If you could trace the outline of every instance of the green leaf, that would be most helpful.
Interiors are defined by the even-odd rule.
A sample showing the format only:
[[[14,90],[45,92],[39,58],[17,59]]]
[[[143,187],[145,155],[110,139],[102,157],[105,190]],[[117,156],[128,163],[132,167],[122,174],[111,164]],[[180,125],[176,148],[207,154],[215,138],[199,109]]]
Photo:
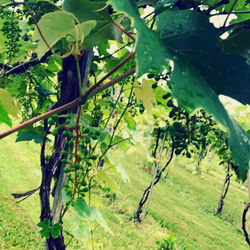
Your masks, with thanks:
[[[50,231],[53,238],[55,238],[59,237],[61,229],[61,225],[58,223],[54,224],[54,225],[50,227]]]
[[[126,0],[120,1],[111,0],[109,1],[117,11],[121,11],[128,15],[134,22],[134,26],[138,33],[138,37],[136,45],[137,74],[139,77],[145,73],[151,72],[156,73],[160,73],[169,66],[168,54],[167,50],[162,46],[161,42],[155,32],[149,29],[142,19],[141,19],[135,2],[131,0]]]
[[[1,101],[0,102],[0,123],[2,122],[7,124],[7,125],[11,127],[12,125],[11,119],[9,118],[8,114],[4,108]]]
[[[44,138],[44,129],[40,126],[38,127],[28,127],[22,130],[18,131],[17,138],[16,137],[16,142],[27,141],[32,141],[32,140],[36,143],[42,143]]]
[[[73,235],[75,239],[79,240],[81,243],[85,243],[89,237],[90,235],[90,229],[88,223],[83,217],[79,217],[78,214],[74,213],[70,216],[70,217],[68,225],[66,225],[68,231]]]
[[[74,0],[65,0],[63,6],[65,10],[72,13],[78,18],[80,22],[82,22],[90,20],[102,20],[107,19],[111,20],[111,19],[108,13],[107,8],[105,8],[106,4],[106,1],[98,1],[80,0],[82,1]]]
[[[128,155],[123,153],[123,154],[120,152],[122,151],[108,151],[107,156],[110,163],[109,162],[110,167],[112,167],[114,166],[117,171],[118,172],[119,172],[124,182],[128,181],[129,180],[129,176],[127,174],[125,170],[126,165],[131,163],[132,162],[128,161]],[[117,155],[121,155],[123,156],[118,158]]]
[[[77,213],[78,213],[79,216],[84,217],[85,217],[84,213],[88,216],[90,216],[90,210],[86,202],[83,198],[79,197],[78,197],[76,201],[72,203],[72,205]]]
[[[44,219],[46,220],[40,221],[37,225],[37,226],[43,228],[38,232],[42,235],[41,236],[46,238],[47,240],[50,236],[50,220],[48,219]]]
[[[90,209],[91,213],[90,217],[91,219],[96,221],[97,223],[103,227],[105,231],[111,233],[112,235],[112,232],[107,223],[104,219],[100,211],[95,207],[91,207]]]
[[[42,17],[38,23],[39,28],[45,39],[50,47],[51,49],[56,43],[56,42],[65,37],[69,34],[71,34],[73,29],[75,28],[74,19],[74,15],[70,13],[62,11],[57,11],[49,13],[48,13],[42,16]],[[41,37],[39,32],[37,28],[36,28],[33,34],[33,41],[35,41],[39,40],[37,49],[36,50],[39,60],[49,49],[48,47]]]
[[[64,0],[64,9],[69,12],[73,13],[81,22],[92,20],[96,20],[96,26],[86,38],[84,41],[84,48],[90,48],[96,45],[100,42],[104,42],[105,43],[109,40],[116,40],[121,43],[121,31],[114,25],[110,16],[108,12],[108,8],[104,6],[106,6],[106,1],[98,1],[80,0],[82,1],[74,0]]]
[[[75,40],[80,41],[83,39],[88,36],[92,29],[94,29],[96,25],[96,21],[94,20],[91,20],[84,22],[76,25],[75,27],[76,31],[76,34],[78,34],[78,39]],[[68,41],[70,42],[74,42],[75,41],[71,38],[73,37],[69,37]]]
[[[250,31],[239,30],[235,30],[225,39],[220,41],[220,46],[222,50],[225,54],[238,55],[247,58],[249,62],[248,62],[250,65]]]
[[[220,51],[219,44],[220,40],[218,30],[211,24],[206,16],[191,10],[180,10],[174,7],[173,9],[167,10],[157,16],[157,32],[170,53],[173,60],[178,57],[193,64],[209,85],[218,95],[221,94],[229,96],[239,101],[244,104],[250,103],[250,90],[249,86],[250,78],[250,66],[246,63],[246,59],[241,57],[235,56],[225,55]]]
[[[101,184],[102,183],[106,185],[114,192],[118,194],[120,193],[120,190],[116,182],[112,180],[104,170],[100,169],[99,171],[98,169],[97,177]]]
[[[135,130],[136,128],[136,122],[129,113],[125,113],[124,115],[124,119],[127,124],[128,128],[132,130]]]
[[[82,23],[75,25],[75,16],[71,13],[64,11],[57,11],[48,13],[43,16],[38,23],[39,28],[44,38],[48,44],[51,49],[60,39],[67,37],[69,38],[69,41],[80,41],[87,36],[94,27],[95,27],[96,23],[94,20]],[[39,60],[49,49],[47,45],[42,38],[37,28],[36,28],[33,35],[33,41],[39,40],[37,49],[36,50]]]
[[[229,143],[233,158],[236,165],[239,166],[239,172],[236,172],[241,179],[244,180],[247,178],[247,173],[249,168],[250,160],[250,137],[235,121],[226,111],[224,107],[219,100],[216,94],[207,84],[203,78],[197,70],[189,62],[185,62],[182,58],[175,61],[175,68],[171,78],[173,82],[173,94],[177,99],[180,104],[186,108],[190,112],[197,108],[203,108],[209,113],[213,115],[217,121],[218,121],[228,129],[230,133],[229,138]]]
[[[151,86],[154,82],[153,80],[149,80],[143,79],[142,81],[142,85],[139,85],[138,82],[135,84],[134,91],[136,97],[138,101],[142,101],[144,106],[147,110],[150,113],[153,107],[153,103],[156,103],[156,99],[152,88]]]

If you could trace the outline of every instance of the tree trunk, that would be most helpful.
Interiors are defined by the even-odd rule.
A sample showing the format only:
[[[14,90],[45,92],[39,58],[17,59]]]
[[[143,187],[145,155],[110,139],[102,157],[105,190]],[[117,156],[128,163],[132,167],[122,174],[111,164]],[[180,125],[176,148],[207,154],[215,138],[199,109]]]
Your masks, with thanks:
[[[65,166],[60,162],[62,156],[61,153],[64,148],[65,150],[65,142],[66,140],[63,134],[64,129],[62,127],[55,138],[53,153],[50,159],[46,163],[45,156],[46,139],[49,129],[46,120],[44,123],[45,132],[45,136],[41,151],[42,182],[40,189],[41,211],[40,220],[50,219],[50,225],[52,225],[61,222],[61,214],[63,207],[62,190],[67,178],[63,170]],[[73,55],[63,59],[63,66],[60,100],[50,109],[54,109],[67,103],[75,99],[79,96],[79,88],[75,57]],[[92,59],[92,50],[85,51],[79,62],[80,66],[82,82],[82,89],[84,93],[87,84],[88,76]],[[59,237],[55,238],[51,236],[46,240],[45,249],[52,250],[60,249],[61,250],[65,249],[63,234],[62,228]],[[73,108],[60,113],[63,114],[77,113],[78,108]],[[51,191],[51,182],[53,177],[56,177],[55,192]],[[54,197],[52,211],[50,204],[50,196],[51,192]],[[59,124],[64,122],[64,118],[59,118]]]
[[[220,199],[219,201],[217,210],[215,215],[221,214],[223,208],[224,202],[224,200],[228,191],[230,183],[230,171],[229,173],[230,169],[230,165],[228,164],[225,180],[222,188]]]

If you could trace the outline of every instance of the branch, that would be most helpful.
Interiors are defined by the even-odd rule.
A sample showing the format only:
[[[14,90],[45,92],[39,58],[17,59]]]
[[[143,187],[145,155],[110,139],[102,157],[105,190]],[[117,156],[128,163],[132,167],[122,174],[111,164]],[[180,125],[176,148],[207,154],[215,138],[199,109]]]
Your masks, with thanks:
[[[230,30],[233,29],[241,28],[250,29],[250,20],[246,20],[244,21],[232,24],[226,27],[222,27],[221,30],[222,30],[221,34],[225,33],[225,32]]]
[[[135,41],[135,39],[129,32],[124,29],[115,21],[113,21],[113,22],[118,29],[119,29],[124,33],[130,38],[134,41]]]
[[[229,14],[236,14],[234,15],[243,14],[250,14],[250,11],[233,11]],[[226,11],[222,11],[224,12],[221,12],[209,15],[209,17],[221,15],[226,15],[230,13]]]
[[[232,5],[226,18],[223,25],[223,28],[225,28],[227,22],[229,17],[231,14],[231,13],[233,10],[238,1],[239,0],[234,0],[234,3]]]
[[[100,84],[110,76],[121,67],[126,63],[132,58],[135,56],[135,52],[133,52],[112,70],[109,72],[101,79],[94,85],[91,87],[90,88],[87,92],[86,94],[92,92],[98,87],[100,86]]]
[[[94,89],[90,88],[86,93],[86,94],[81,97],[79,97],[72,101],[55,109],[49,111],[43,114],[24,122],[19,125],[4,132],[0,134],[0,139],[1,139],[28,126],[33,124],[41,120],[43,120],[53,115],[61,112],[70,108],[72,108],[83,104],[86,103],[87,99],[90,98],[95,95],[107,88],[113,85],[117,82],[121,80],[134,73],[135,73],[135,68],[133,68],[133,69],[113,79],[109,82],[98,88]]]
[[[249,238],[248,233],[246,230],[246,224],[245,226],[246,222],[246,216],[247,212],[250,207],[250,203],[248,203],[243,212],[242,219],[242,229],[244,233],[245,239],[249,246],[250,246],[250,242]]]
[[[12,74],[19,74],[25,72],[29,67],[38,65],[38,64],[46,62],[47,58],[52,54],[49,50],[40,60],[37,58],[31,59],[30,61],[19,64],[13,67],[8,67],[10,66],[0,64],[0,68],[1,68],[9,70],[7,71],[2,75],[0,75],[0,78],[4,76],[8,76]]]
[[[24,193],[12,193],[12,195],[15,199],[20,198],[25,196],[29,196],[36,192],[38,189],[39,191],[40,186],[32,190],[28,191]]]

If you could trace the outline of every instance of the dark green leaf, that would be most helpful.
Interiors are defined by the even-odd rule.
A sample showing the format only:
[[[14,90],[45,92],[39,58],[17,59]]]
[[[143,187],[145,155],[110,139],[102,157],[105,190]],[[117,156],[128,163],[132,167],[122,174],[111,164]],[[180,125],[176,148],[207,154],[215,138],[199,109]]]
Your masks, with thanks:
[[[248,59],[248,63],[250,63],[250,31],[239,30],[235,30],[225,39],[220,42],[220,45],[222,50],[225,54],[238,55],[244,57]]]
[[[56,224],[54,224],[54,225],[50,227],[51,234],[53,238],[57,238],[60,234],[61,229],[61,225],[58,223]]]
[[[29,127],[25,129],[18,131],[17,138],[16,137],[16,142],[27,141],[32,141],[32,140],[36,143],[42,143],[44,138],[44,130],[41,126],[39,127]]]
[[[207,83],[218,95],[221,94],[229,96],[243,103],[243,104],[250,103],[250,90],[249,86],[250,78],[250,67],[246,62],[245,58],[234,56],[224,55],[220,50],[218,45],[220,40],[218,31],[209,21],[208,17],[190,10],[180,10],[175,8],[173,9],[164,11],[164,12],[157,16],[157,32],[172,55],[173,60],[178,57],[193,64],[206,81]]]
[[[50,223],[49,219],[46,219],[42,221],[37,224],[39,228],[40,226],[42,229],[38,232],[42,235],[41,236],[46,238],[46,239],[50,237]]]

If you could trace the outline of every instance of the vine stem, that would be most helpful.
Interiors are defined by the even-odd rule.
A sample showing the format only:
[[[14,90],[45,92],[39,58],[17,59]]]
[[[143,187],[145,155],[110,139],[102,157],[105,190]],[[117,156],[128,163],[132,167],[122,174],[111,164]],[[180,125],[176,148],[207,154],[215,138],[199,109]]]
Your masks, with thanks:
[[[96,88],[100,86],[102,82],[103,82],[110,76],[125,64],[135,56],[135,52],[133,52],[112,70],[109,72],[101,79],[94,85],[87,90],[87,93],[93,92]]]
[[[82,107],[81,105],[78,109],[78,112],[76,122],[75,130],[76,134],[75,144],[75,148],[74,157],[75,155],[74,165],[78,163],[78,157],[77,155],[78,151],[78,147],[80,135],[80,132],[78,127],[80,120],[82,108]],[[73,192],[74,196],[76,194],[77,184],[77,178],[76,167],[75,169],[75,173],[74,194]]]
[[[150,199],[152,194],[154,183],[156,179],[156,175],[157,175],[160,164],[160,162],[162,155],[166,139],[167,131],[166,129],[164,135],[162,142],[160,150],[160,152],[157,162],[155,164],[155,170],[153,178],[151,184],[149,191],[148,197],[145,207],[144,214],[142,216],[141,220],[142,220],[146,217],[149,204]],[[154,160],[156,160],[155,158]]]
[[[231,14],[231,13],[233,10],[238,1],[239,0],[235,0],[231,7],[227,16],[225,20],[223,26],[223,30],[225,27],[229,17]]]
[[[124,29],[115,21],[113,21],[113,22],[118,29],[119,29],[124,33],[130,38],[134,41],[135,41],[135,39],[129,32]]]

